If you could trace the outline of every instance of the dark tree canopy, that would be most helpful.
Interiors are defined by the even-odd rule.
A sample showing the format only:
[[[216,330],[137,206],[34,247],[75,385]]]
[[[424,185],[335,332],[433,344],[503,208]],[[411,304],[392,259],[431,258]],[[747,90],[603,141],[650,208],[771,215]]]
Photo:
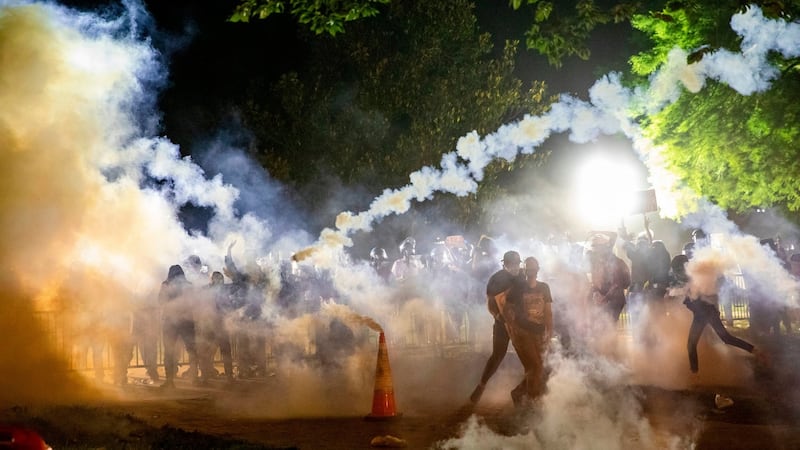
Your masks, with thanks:
[[[769,58],[782,72],[768,91],[745,96],[724,85],[713,81],[697,94],[687,93],[660,113],[646,119],[644,123],[648,135],[656,142],[665,146],[670,167],[692,188],[725,208],[740,211],[750,208],[774,206],[800,212],[800,148],[798,119],[800,107],[796,101],[800,86],[797,60],[785,60],[776,54]],[[708,8],[701,0],[675,3],[661,11],[635,17],[633,21],[635,26],[649,35],[654,43],[652,49],[631,58],[633,70],[641,76],[649,75],[665,62],[668,51],[677,46],[691,51],[689,62],[698,61],[711,51],[722,48],[739,51],[739,40],[729,26],[730,16],[743,9],[739,1],[717,2],[714,8]],[[778,5],[774,2],[764,2],[763,12],[767,17],[793,19],[800,11],[797,2]]]
[[[527,48],[546,56],[550,64],[559,68],[565,58],[573,56],[588,60],[591,54],[588,43],[593,31],[599,26],[612,23],[616,24],[629,21],[634,13],[642,12],[642,2],[608,2],[588,0],[566,1],[520,0],[510,0],[511,6],[516,10],[527,9],[531,12],[532,22],[525,34]]]
[[[397,187],[408,183],[408,174],[428,165],[438,166],[443,154],[454,150],[458,138],[473,130],[483,134],[493,131],[502,124],[528,113],[536,114],[545,107],[543,84],[535,83],[527,89],[513,74],[516,43],[509,43],[500,57],[493,57],[490,35],[479,32],[472,5],[466,0],[447,2],[408,1],[391,3],[382,14],[368,21],[353,22],[346,33],[333,37],[322,35],[308,36],[311,53],[304,69],[284,74],[277,83],[269,87],[255,85],[243,104],[243,123],[256,134],[251,151],[273,176],[315,192],[308,196],[321,202],[327,198],[326,180],[331,176],[348,186],[359,185],[376,195],[384,187]],[[481,202],[497,194],[499,188],[492,180],[512,167],[508,162],[491,164],[487,172],[487,180],[476,195],[440,203],[450,210],[441,216],[471,223],[480,222]],[[539,156],[527,156],[517,163],[522,164]]]
[[[509,7],[530,15],[531,23],[524,35],[527,48],[538,52],[547,58],[550,64],[559,68],[566,57],[576,56],[585,60],[590,56],[588,41],[595,29],[604,24],[627,22],[634,13],[647,11],[641,2],[598,1],[590,0],[552,1],[537,0],[509,0]],[[382,4],[389,4],[391,0],[241,0],[231,15],[230,21],[246,22],[253,18],[263,19],[276,14],[289,13],[301,24],[306,25],[313,33],[336,35],[345,31],[345,23],[379,15],[385,8],[378,8]],[[663,1],[643,3],[661,6]]]
[[[344,24],[347,22],[378,15],[377,5],[389,3],[389,0],[242,0],[236,7],[230,18],[233,22],[246,22],[253,18],[264,19],[274,14],[278,14],[287,12],[296,17],[298,22],[308,26],[310,30],[317,34],[327,33],[333,36],[344,31]]]
[[[306,72],[286,74],[272,92],[282,106],[278,109],[254,101],[246,120],[277,124],[259,132],[258,153],[272,172],[288,179],[307,180],[324,167],[331,169],[347,183],[365,179],[370,186],[403,184],[405,174],[423,165],[435,164],[442,153],[452,148],[456,138],[474,128],[483,134],[522,112],[535,112],[542,97],[541,86],[525,92],[512,74],[515,47],[510,45],[501,58],[491,59],[488,36],[478,33],[470,2],[428,2],[392,2],[375,9],[377,1],[355,0],[348,2],[293,2],[292,14],[309,13],[323,4],[343,6],[357,4],[369,9],[370,20],[350,22],[347,33],[315,43],[315,54]],[[697,94],[688,93],[659,113],[641,120],[648,137],[665,146],[669,166],[690,187],[726,208],[739,211],[770,205],[800,212],[798,125],[797,84],[798,61],[769,56],[783,75],[765,92],[744,96],[712,80]],[[759,6],[767,17],[796,20],[800,2],[722,0],[711,4],[699,0],[632,2],[580,0],[567,2],[532,0],[510,0],[508,6],[530,16],[531,26],[525,33],[526,46],[546,56],[551,65],[559,66],[565,57],[591,58],[587,44],[597,26],[627,21],[650,39],[646,50],[629,58],[633,76],[643,81],[665,63],[668,52],[677,46],[690,52],[689,62],[699,61],[708,53],[721,48],[738,51],[738,38],[730,28],[730,16],[751,4]],[[253,0],[244,3],[275,4],[287,2]],[[506,168],[491,167],[490,177]]]

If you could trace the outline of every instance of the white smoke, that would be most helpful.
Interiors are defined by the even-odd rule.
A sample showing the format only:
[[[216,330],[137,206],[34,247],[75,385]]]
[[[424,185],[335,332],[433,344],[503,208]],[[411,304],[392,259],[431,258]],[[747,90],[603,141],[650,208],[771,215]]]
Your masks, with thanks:
[[[461,436],[438,443],[438,448],[451,449],[477,449],[494,448],[527,449],[678,449],[691,448],[691,436],[680,437],[656,430],[643,416],[641,397],[642,393],[629,385],[629,374],[625,367],[606,359],[589,357],[565,358],[554,352],[548,358],[548,363],[552,370],[548,380],[548,391],[539,400],[533,410],[521,419],[522,432],[513,436],[504,436],[493,432],[474,415],[463,426]]]
[[[282,234],[256,214],[236,208],[241,192],[218,174],[209,174],[168,139],[151,135],[159,116],[154,112],[153,87],[163,84],[165,70],[140,25],[148,18],[140,3],[127,2],[110,18],[76,11],[50,3],[18,1],[0,3],[0,125],[0,149],[3,159],[0,205],[5,213],[0,228],[5,244],[0,256],[8,273],[3,277],[5,318],[20,317],[19,310],[74,311],[76,322],[92,322],[88,316],[123,317],[152,300],[170,265],[183,263],[190,254],[198,255],[211,270],[220,270],[229,243],[241,242],[234,250],[238,261],[255,261],[255,257],[269,254],[272,245],[288,254],[306,243],[301,232]],[[14,374],[39,373],[45,378],[65,371],[31,368],[42,360],[54,365],[69,364],[70,354],[39,355],[36,359],[8,350],[8,384],[2,392],[35,396],[46,391],[32,381],[21,384]],[[178,216],[186,205],[209,209],[211,217],[206,232],[186,231]],[[3,327],[26,343],[21,350],[44,338],[37,327],[12,322]],[[49,341],[35,346],[43,353],[53,350]],[[112,338],[96,330],[94,339]],[[20,392],[19,386],[31,386],[30,392]],[[42,379],[44,386],[59,384]],[[63,324],[71,334],[75,327]],[[66,385],[67,393],[78,392]]]
[[[518,152],[529,153],[552,133],[569,131],[571,140],[581,143],[593,140],[601,133],[623,132],[630,138],[650,172],[650,180],[657,193],[663,216],[678,218],[691,213],[690,222],[703,218],[703,229],[724,235],[724,250],[700,251],[691,268],[719,261],[719,276],[743,265],[759,281],[771,287],[777,300],[785,302],[793,298],[798,285],[781,266],[778,259],[760,246],[755,237],[742,235],[722,211],[682,185],[667,169],[659,147],[644,137],[632,118],[641,111],[652,114],[678,99],[684,88],[692,93],[699,92],[710,78],[727,84],[744,96],[765,90],[778,74],[778,70],[767,62],[768,52],[778,51],[785,57],[796,57],[800,49],[800,24],[764,18],[759,9],[752,7],[732,18],[731,25],[742,38],[741,52],[735,53],[723,49],[708,54],[698,63],[688,64],[686,50],[676,48],[669,55],[667,64],[652,76],[650,87],[632,91],[621,86],[617,75],[611,74],[602,78],[590,90],[588,103],[565,95],[546,113],[538,117],[526,117],[518,123],[504,126],[481,139],[474,131],[460,139],[457,148],[458,161],[476,181],[481,181],[486,164],[496,158],[513,160]],[[580,358],[556,365],[536,416],[529,421],[530,432],[507,438],[493,432],[473,417],[466,425],[462,437],[439,444],[445,448],[684,448],[692,444],[689,440],[668,436],[657,436],[642,417],[635,395],[621,388],[629,379],[602,369],[611,363],[599,354],[579,370],[569,370],[568,365],[582,364]],[[385,208],[401,203],[406,211],[410,201],[430,197],[439,183],[428,178],[423,185],[412,178],[410,185],[395,191],[393,202],[372,203],[370,210],[358,214],[360,224],[369,226],[375,218],[396,212]],[[663,357],[667,364],[681,353],[671,347]],[[346,234],[356,229],[352,222],[345,227],[339,227],[338,233]],[[449,173],[455,172],[452,157],[447,154]],[[422,190],[422,195],[403,197],[403,193]],[[595,378],[609,384],[605,388],[592,383]],[[424,173],[439,174],[436,170],[424,168]],[[438,189],[463,195],[459,190]]]
[[[11,213],[1,221],[4,243],[2,258],[7,271],[4,296],[14,299],[54,299],[72,270],[101,279],[113,288],[92,293],[119,307],[142,300],[163,278],[168,267],[194,252],[217,268],[230,242],[244,242],[233,249],[249,256],[297,249],[297,241],[281,239],[263,218],[236,209],[241,193],[219,175],[210,176],[167,139],[147,136],[136,121],[147,102],[143,80],[155,80],[162,69],[152,48],[137,37],[135,23],[140,12],[132,5],[122,18],[103,20],[50,4],[6,1],[0,11],[0,104],[0,149],[4,157],[1,206]],[[601,134],[625,133],[646,162],[664,214],[675,218],[704,204],[665,170],[659,148],[643,137],[632,118],[640,108],[653,113],[679,97],[683,86],[693,93],[701,89],[708,77],[730,83],[744,94],[767,88],[776,71],[766,63],[765,54],[774,49],[793,56],[799,40],[797,24],[764,19],[755,8],[734,17],[733,23],[747,45],[739,55],[722,51],[709,55],[699,64],[686,64],[685,51],[675,50],[666,66],[654,76],[649,89],[632,91],[622,87],[616,74],[605,76],[590,89],[588,102],[565,95],[542,116],[527,116],[482,138],[473,131],[459,140],[455,151],[443,155],[439,168],[425,167],[411,174],[409,185],[385,191],[361,213],[343,212],[336,219],[336,228],[323,231],[314,247],[305,252],[317,265],[331,268],[343,262],[339,249],[352,244],[351,233],[368,230],[382,217],[407,212],[413,201],[422,202],[441,192],[464,196],[475,191],[487,165],[497,158],[513,161],[517,155],[531,153],[554,133],[568,132],[574,142],[589,142]],[[609,398],[596,396],[598,382],[615,389],[622,381],[610,362],[600,360],[583,367],[579,361],[564,361],[554,373],[546,402],[556,409],[576,404],[583,395],[589,405]],[[388,300],[393,294],[366,267],[354,266],[333,275],[333,284],[359,311],[386,325],[396,313]],[[621,409],[632,407],[630,414],[604,416],[597,425],[611,447],[624,441],[631,431],[640,441],[652,442],[652,431],[642,422],[630,392],[610,396]],[[8,376],[2,392],[14,392],[21,386],[53,386],[52,380],[32,384],[29,373],[48,374],[49,370],[30,370],[23,355],[12,354],[13,367],[1,367]],[[277,341],[308,345],[309,330],[317,325],[313,316],[302,314],[279,323]],[[542,430],[541,443],[554,446],[589,442],[583,435],[564,436],[566,423],[554,414],[534,425]],[[177,217],[181,207],[187,204],[210,208],[214,213],[206,235],[186,232]],[[441,315],[441,303],[418,301],[418,317]],[[296,370],[311,381],[295,383],[294,389],[315,385],[316,374],[300,366]],[[19,331],[14,321],[16,308],[5,311],[4,329]],[[289,409],[311,414],[315,412],[300,397]],[[355,373],[361,373],[364,360],[359,353],[351,356]],[[398,336],[415,324],[391,324]],[[771,268],[770,260],[743,252],[735,257],[749,256]],[[41,338],[19,329],[20,337],[35,342]],[[475,432],[507,443],[491,433],[476,427]],[[779,31],[782,36],[771,40],[760,36]],[[745,248],[753,249],[753,240],[744,240]],[[734,72],[723,66],[735,60]],[[736,229],[708,223],[709,228]],[[716,211],[709,205],[702,214]],[[469,445],[466,439],[455,444]]]
[[[778,51],[785,57],[795,57],[800,50],[800,24],[781,20],[766,19],[757,7],[750,7],[745,12],[734,15],[730,24],[743,40],[739,54],[722,49],[710,53],[697,63],[687,64],[687,50],[675,48],[669,55],[667,63],[651,77],[649,87],[632,90],[622,87],[618,73],[601,77],[589,91],[589,102],[564,95],[541,116],[525,116],[521,121],[503,126],[482,138],[474,131],[459,139],[455,151],[443,156],[440,168],[425,167],[410,175],[410,183],[403,187],[386,191],[373,202],[368,210],[358,213],[342,212],[336,220],[336,230],[325,231],[347,236],[358,230],[370,230],[373,223],[391,214],[402,214],[408,210],[412,201],[425,201],[438,192],[451,193],[461,196],[474,192],[488,163],[498,158],[513,161],[519,153],[530,153],[553,133],[569,132],[570,139],[579,143],[593,141],[598,135],[622,132],[630,138],[650,172],[650,180],[657,193],[662,215],[677,218],[695,210],[700,199],[667,170],[659,147],[644,137],[633,119],[639,112],[654,113],[678,99],[683,89],[698,92],[709,78],[726,83],[743,95],[765,90],[777,75],[777,69],[766,61],[769,52]],[[325,245],[320,239],[313,248]]]

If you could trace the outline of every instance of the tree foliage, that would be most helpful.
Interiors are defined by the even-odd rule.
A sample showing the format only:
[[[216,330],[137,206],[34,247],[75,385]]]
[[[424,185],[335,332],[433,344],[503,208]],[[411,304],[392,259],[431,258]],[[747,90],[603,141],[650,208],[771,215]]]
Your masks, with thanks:
[[[610,23],[619,23],[628,21],[635,13],[641,11],[642,6],[640,2],[612,2],[609,6],[592,0],[562,1],[557,2],[540,0],[510,0],[511,7],[517,9],[528,8],[532,13],[533,22],[525,34],[527,48],[535,50],[546,57],[551,65],[560,67],[565,58],[573,56],[586,60],[590,57],[588,42],[591,34],[598,26]]]
[[[590,56],[588,41],[592,33],[599,25],[627,22],[635,13],[646,11],[642,3],[637,1],[609,2],[590,0],[555,1],[535,0],[509,0],[510,7],[530,13],[532,23],[524,35],[527,48],[538,52],[547,58],[550,64],[559,68],[566,57],[575,56],[587,60]],[[236,22],[246,22],[253,18],[264,19],[275,14],[288,13],[297,18],[298,22],[308,26],[313,33],[335,35],[345,31],[345,23],[379,15],[379,4],[389,4],[390,0],[242,0],[231,15],[230,20]]]
[[[770,55],[771,62],[781,68],[782,76],[765,92],[744,96],[724,85],[711,81],[700,93],[683,95],[678,101],[644,122],[646,133],[659,144],[665,145],[668,161],[674,171],[691,187],[725,208],[740,211],[755,207],[777,206],[792,211],[800,211],[800,125],[800,106],[796,101],[800,86],[796,60],[784,60],[778,55]],[[739,1],[717,2],[716,8],[709,8],[699,1],[682,1],[660,11],[634,18],[633,24],[653,39],[653,49],[631,58],[632,67],[639,75],[647,76],[665,62],[667,51],[676,46],[695,51],[689,55],[689,62],[699,61],[708,52],[721,48],[738,51],[738,39],[729,26],[730,17],[741,8]],[[765,16],[792,18],[800,11],[796,3],[786,3],[777,9],[774,2],[765,2]]]
[[[264,19],[274,14],[289,13],[297,18],[298,22],[308,26],[310,30],[317,34],[327,33],[333,36],[344,31],[344,24],[347,22],[378,15],[377,5],[389,3],[390,0],[244,0],[237,6],[229,19],[234,22],[246,22],[253,18]]]
[[[491,36],[479,32],[470,2],[465,0],[446,2],[408,1],[392,3],[385,12],[373,20],[354,22],[348,33],[334,37],[317,36],[310,44],[311,54],[304,70],[284,74],[264,97],[262,88],[254,88],[244,110],[244,121],[256,134],[254,152],[273,175],[300,185],[317,185],[317,199],[325,199],[324,174],[333,174],[346,185],[360,184],[375,195],[387,187],[397,187],[408,183],[408,174],[427,165],[438,166],[443,154],[454,150],[458,138],[473,130],[483,134],[495,130],[499,125],[528,113],[538,113],[546,106],[543,83],[534,83],[527,89],[513,74],[516,43],[508,43],[501,56],[493,58]],[[477,194],[446,203],[453,207],[447,215],[465,223],[479,221],[482,202],[498,194],[500,188],[492,180],[513,168],[512,164],[496,162],[491,165]],[[530,156],[519,161],[523,163],[539,157]]]

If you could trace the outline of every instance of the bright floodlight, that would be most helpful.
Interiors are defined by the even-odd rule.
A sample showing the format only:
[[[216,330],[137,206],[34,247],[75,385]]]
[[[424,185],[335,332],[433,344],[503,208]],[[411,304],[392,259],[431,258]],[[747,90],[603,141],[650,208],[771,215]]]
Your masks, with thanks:
[[[616,227],[622,218],[631,213],[633,207],[639,179],[636,171],[629,162],[602,156],[595,156],[585,161],[576,174],[575,183],[575,203],[578,215],[594,229]]]

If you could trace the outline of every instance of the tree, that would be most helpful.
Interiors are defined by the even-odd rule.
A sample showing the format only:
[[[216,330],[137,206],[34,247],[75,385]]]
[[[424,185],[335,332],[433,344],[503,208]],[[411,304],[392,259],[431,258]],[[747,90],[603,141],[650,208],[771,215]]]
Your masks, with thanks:
[[[454,150],[457,139],[472,130],[484,134],[495,130],[499,125],[528,113],[536,114],[546,107],[543,83],[534,83],[527,90],[513,74],[516,43],[508,43],[501,57],[493,58],[490,35],[479,33],[469,0],[447,2],[408,1],[391,3],[384,13],[370,21],[353,22],[348,33],[334,37],[315,36],[310,44],[311,54],[305,70],[286,73],[265,97],[261,88],[254,89],[244,108],[243,121],[257,135],[252,151],[272,173],[300,186],[312,186],[316,191],[310,197],[321,201],[329,196],[324,174],[333,174],[346,185],[359,184],[374,196],[384,188],[401,186],[408,182],[408,174],[427,165],[438,165],[443,154]],[[453,217],[460,223],[479,223],[483,202],[499,193],[499,188],[492,180],[515,166],[505,162],[496,162],[487,169],[486,180],[476,194],[448,203],[453,209],[439,216]],[[519,164],[535,160],[540,156],[520,158]]]
[[[378,15],[377,5],[389,3],[389,0],[244,0],[237,6],[229,19],[234,22],[247,22],[253,17],[264,19],[274,14],[284,13],[288,10],[292,15],[297,17],[298,22],[308,26],[310,30],[317,34],[327,33],[333,36],[344,31],[344,24],[347,22]]]
[[[687,185],[724,208],[740,211],[750,208],[774,206],[800,212],[800,127],[798,123],[800,108],[796,100],[800,82],[798,75],[798,60],[786,60],[777,55],[770,55],[771,60],[783,73],[768,91],[744,96],[725,85],[712,81],[699,93],[683,95],[678,101],[642,122],[647,135],[656,142],[665,146],[668,163]],[[689,62],[700,60],[708,52],[721,48],[738,51],[738,39],[729,26],[730,17],[741,9],[738,1],[718,2],[714,8],[709,8],[699,1],[685,1],[658,12],[635,17],[632,24],[652,37],[653,48],[630,59],[636,74],[647,76],[663,64],[667,52],[675,46],[697,51],[689,55]],[[763,2],[765,16],[796,18],[800,8],[796,2],[790,3]]]
[[[516,10],[527,9],[531,14],[533,22],[525,33],[527,49],[535,50],[547,57],[549,64],[559,68],[566,57],[575,56],[587,61],[591,55],[587,43],[592,33],[598,26],[613,23],[617,24],[628,21],[636,12],[641,12],[643,7],[641,2],[596,2],[592,0],[562,1],[557,2],[538,0],[510,0],[511,7]],[[599,3],[611,3],[605,5]]]
[[[516,10],[523,10],[531,15],[532,24],[525,33],[525,43],[528,49],[535,50],[547,58],[551,65],[560,67],[565,57],[576,56],[585,60],[589,58],[590,52],[587,42],[594,30],[600,25],[627,22],[634,13],[646,11],[641,2],[597,2],[590,0],[562,1],[558,2],[539,0],[510,0],[509,5]],[[345,31],[345,23],[376,16],[380,13],[379,4],[388,4],[391,0],[241,0],[229,18],[235,22],[246,22],[253,18],[264,19],[273,15],[288,12],[317,35],[327,33],[333,36]]]

